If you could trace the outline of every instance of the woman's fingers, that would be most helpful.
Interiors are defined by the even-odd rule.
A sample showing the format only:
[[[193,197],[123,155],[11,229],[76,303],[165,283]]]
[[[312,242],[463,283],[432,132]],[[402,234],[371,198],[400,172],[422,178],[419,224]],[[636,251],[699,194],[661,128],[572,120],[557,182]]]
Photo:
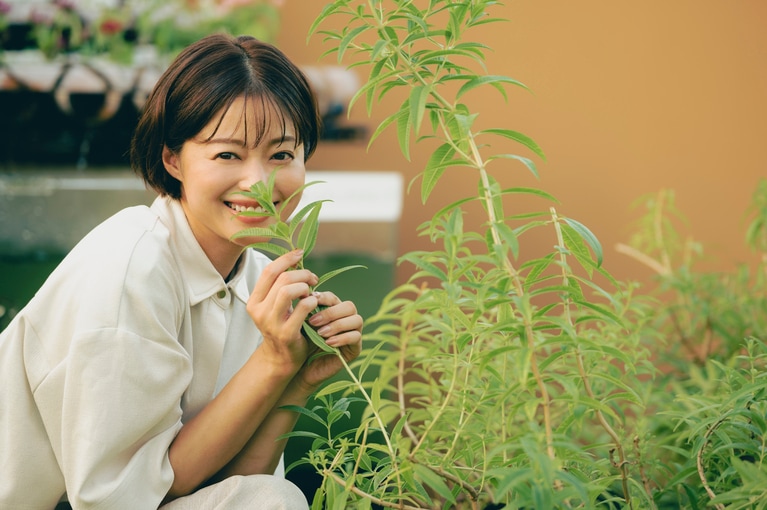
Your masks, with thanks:
[[[275,259],[266,266],[259,277],[251,294],[251,299],[259,302],[264,301],[278,279],[290,269],[300,262],[303,255],[303,250],[294,250]]]
[[[350,301],[341,302],[334,294],[327,292],[317,294],[319,303],[328,307],[315,314],[309,319],[309,323],[316,328],[318,333],[327,340],[328,345],[335,346],[353,345],[361,340],[361,332],[363,325],[362,317],[358,314],[354,303]]]

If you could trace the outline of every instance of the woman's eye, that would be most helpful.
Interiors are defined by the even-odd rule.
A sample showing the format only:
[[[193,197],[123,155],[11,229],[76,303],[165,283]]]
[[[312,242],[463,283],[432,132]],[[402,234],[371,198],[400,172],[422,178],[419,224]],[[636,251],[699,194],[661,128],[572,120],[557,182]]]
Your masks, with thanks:
[[[237,158],[237,155],[233,153],[229,152],[223,152],[218,154],[217,153],[217,158],[227,160],[232,160]]]
[[[275,154],[272,158],[277,160],[280,161],[285,161],[293,159],[293,155],[289,152],[282,151]]]

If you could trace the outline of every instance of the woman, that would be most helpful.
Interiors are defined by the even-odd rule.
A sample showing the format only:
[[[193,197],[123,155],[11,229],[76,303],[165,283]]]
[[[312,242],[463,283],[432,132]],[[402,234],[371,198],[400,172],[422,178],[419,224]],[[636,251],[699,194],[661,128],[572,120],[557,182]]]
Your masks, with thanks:
[[[325,356],[308,363],[316,348],[301,336],[300,325],[319,304],[328,307],[310,320],[329,345],[339,347],[348,361],[360,352],[362,320],[352,302],[342,302],[334,294],[310,292],[318,277],[309,271],[292,269],[303,255],[294,251],[272,261],[245,246],[260,239],[231,239],[235,232],[273,220],[239,214],[258,207],[239,193],[276,171],[273,201],[280,205],[304,183],[305,163],[317,145],[319,129],[315,99],[304,76],[279,50],[249,37],[214,35],[191,45],[176,58],[154,87],[136,130],[131,150],[132,166],[160,195],[150,208],[141,206],[123,210],[94,229],[70,253],[0,337],[0,509],[47,509],[66,499],[75,509],[224,508],[307,508],[301,491],[282,478],[281,456],[286,442],[278,438],[292,429],[298,416],[281,406],[304,404],[314,390],[342,368],[337,356]],[[298,197],[282,209],[287,216],[296,208]]]

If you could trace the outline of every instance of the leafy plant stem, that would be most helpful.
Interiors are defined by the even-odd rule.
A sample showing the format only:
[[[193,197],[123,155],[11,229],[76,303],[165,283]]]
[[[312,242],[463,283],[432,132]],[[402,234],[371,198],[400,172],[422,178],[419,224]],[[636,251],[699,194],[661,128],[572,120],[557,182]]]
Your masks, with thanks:
[[[353,485],[347,488],[346,483],[344,480],[331,470],[323,470],[323,475],[327,478],[331,479],[338,484],[355,494],[365,499],[369,500],[373,503],[382,507],[403,510],[430,510],[424,506],[415,507],[401,503],[395,503],[383,500],[363,491],[357,487]]]
[[[618,453],[619,462],[617,466],[620,471],[624,499],[633,510],[633,504],[628,485],[629,474],[628,469],[628,462],[619,436],[606,419],[601,410],[597,408],[594,411],[600,424],[612,440]],[[557,237],[557,242],[562,249],[559,252],[564,287],[568,285],[567,258],[564,248],[565,244],[556,210],[552,206],[550,210]],[[585,390],[589,398],[596,400],[597,398],[593,391],[584,363],[583,356],[580,346],[576,344],[574,355],[579,374]],[[571,299],[569,293],[562,296],[564,303],[564,318],[567,324],[574,325],[570,309]]]
[[[336,355],[343,365],[346,371],[352,379],[356,388],[359,389],[365,399],[370,407],[383,436],[392,459],[392,463],[396,463],[396,452],[392,446],[391,439],[382,418],[373,402],[364,386],[347,362],[340,352],[337,352]]]
[[[726,414],[714,423],[710,427],[705,433],[703,443],[697,453],[696,458],[696,465],[699,476],[706,492],[712,500],[715,499],[716,495],[711,488],[706,476],[703,464],[703,453],[711,435],[730,417]],[[717,510],[724,510],[725,506],[721,504],[715,504]]]

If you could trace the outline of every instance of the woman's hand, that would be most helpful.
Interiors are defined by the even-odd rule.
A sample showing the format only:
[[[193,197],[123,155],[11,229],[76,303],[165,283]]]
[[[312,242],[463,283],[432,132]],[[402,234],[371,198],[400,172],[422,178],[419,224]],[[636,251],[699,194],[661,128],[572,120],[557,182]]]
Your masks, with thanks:
[[[342,301],[334,294],[330,292],[315,292],[319,305],[327,307],[312,316],[309,320],[309,324],[317,330],[318,334],[324,338],[329,346],[338,348],[341,354],[348,363],[360,354],[363,322],[362,317],[357,313],[356,306],[350,301]],[[340,371],[343,367],[341,360],[333,354],[325,354],[314,359],[303,366],[297,377],[298,383],[308,391],[314,391],[320,384]],[[312,354],[319,352],[319,348],[313,347]]]
[[[288,270],[300,261],[303,253],[298,250],[286,254],[276,259],[265,267],[254,288],[247,303],[247,310],[265,339],[259,348],[277,367],[284,368],[287,375],[292,376],[301,368],[313,350],[301,333],[301,326],[308,314],[320,304],[320,298],[311,292],[311,286],[317,285],[318,277],[308,270]]]

